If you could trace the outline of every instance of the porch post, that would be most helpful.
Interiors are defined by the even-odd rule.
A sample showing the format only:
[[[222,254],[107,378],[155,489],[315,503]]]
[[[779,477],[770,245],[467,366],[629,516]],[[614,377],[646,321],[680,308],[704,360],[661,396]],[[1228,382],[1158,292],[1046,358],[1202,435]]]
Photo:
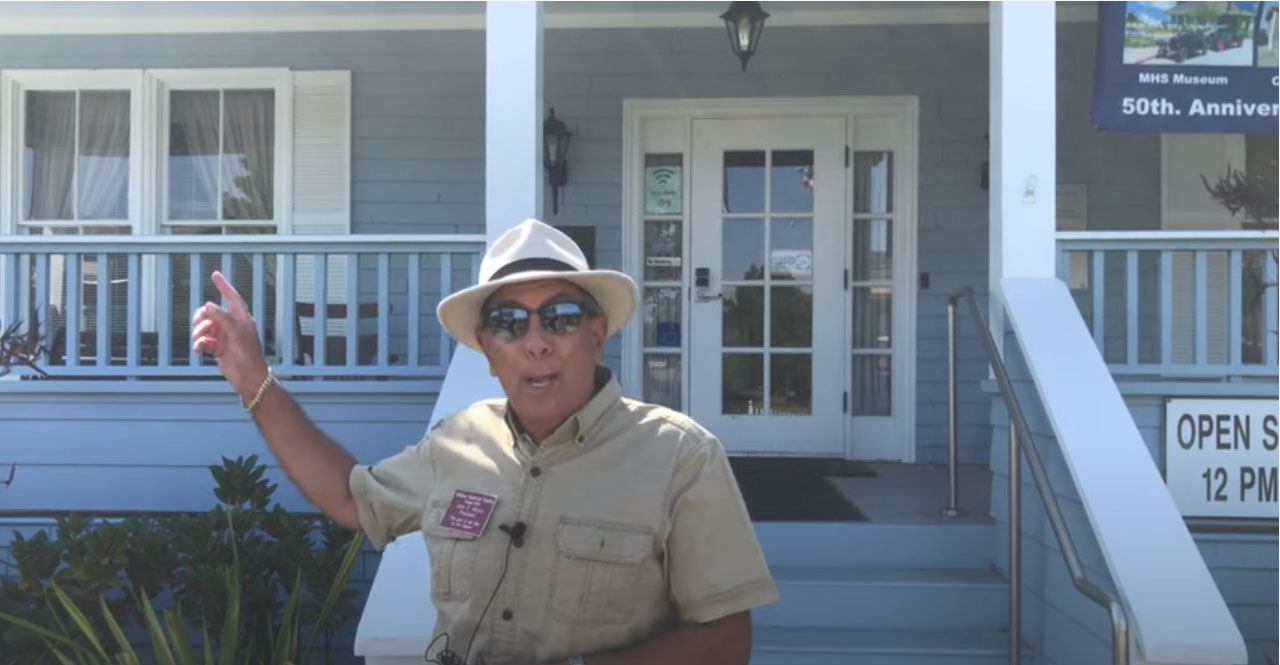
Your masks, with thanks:
[[[541,216],[543,195],[542,136],[542,2],[488,2],[486,10],[486,112],[485,174],[486,234],[490,244],[501,234],[524,219]]]
[[[1003,342],[1003,299],[1000,287],[1002,277],[1055,278],[1056,156],[1056,22],[1054,2],[993,2],[989,4],[990,73],[989,90],[990,176],[989,275],[989,323],[997,345]]]

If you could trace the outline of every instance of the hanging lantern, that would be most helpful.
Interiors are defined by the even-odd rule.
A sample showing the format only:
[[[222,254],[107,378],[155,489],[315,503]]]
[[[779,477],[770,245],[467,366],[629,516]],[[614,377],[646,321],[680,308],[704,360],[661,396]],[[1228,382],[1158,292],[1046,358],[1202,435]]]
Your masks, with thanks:
[[[544,121],[544,166],[548,172],[553,198],[553,213],[558,215],[558,189],[567,183],[567,155],[572,134],[561,120],[554,115],[554,109],[551,109],[548,116]]]
[[[740,59],[742,70],[745,71],[748,59],[753,55],[758,47],[765,21],[770,15],[761,8],[759,2],[749,1],[736,1],[731,3],[727,11],[719,16],[725,23],[734,55]]]

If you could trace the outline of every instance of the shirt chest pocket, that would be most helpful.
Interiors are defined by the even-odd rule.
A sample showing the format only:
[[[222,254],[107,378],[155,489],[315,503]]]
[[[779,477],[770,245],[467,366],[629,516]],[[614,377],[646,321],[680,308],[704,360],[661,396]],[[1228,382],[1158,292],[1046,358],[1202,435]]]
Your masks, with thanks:
[[[556,535],[557,548],[553,568],[549,601],[551,615],[561,621],[572,623],[608,624],[625,622],[633,614],[644,564],[652,549],[653,530],[647,526],[571,519],[565,518],[558,527]]]
[[[423,526],[425,538],[430,560],[430,577],[432,597],[437,600],[461,600],[467,598],[470,594],[475,571],[478,547],[475,535],[455,531],[441,526],[437,522]]]

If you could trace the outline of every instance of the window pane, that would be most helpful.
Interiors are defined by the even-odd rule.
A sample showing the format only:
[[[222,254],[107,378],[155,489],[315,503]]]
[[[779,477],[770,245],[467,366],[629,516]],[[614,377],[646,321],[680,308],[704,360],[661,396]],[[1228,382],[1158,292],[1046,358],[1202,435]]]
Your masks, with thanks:
[[[646,281],[680,281],[682,277],[682,223],[677,221],[646,220],[645,225],[645,273],[644,277]]]
[[[680,410],[682,406],[681,393],[681,357],[677,354],[646,354],[644,366],[644,398],[646,402],[663,405],[673,409]]]
[[[672,347],[679,348],[681,344],[681,289],[676,287],[644,288],[643,310],[644,330],[644,345],[651,347]]]
[[[724,155],[724,172],[723,213],[758,213],[764,211],[765,155],[764,151],[726,151]]]
[[[773,219],[770,223],[770,277],[775,280],[791,280],[810,281],[813,277],[813,219]]]
[[[172,220],[214,220],[218,218],[217,202],[219,151],[219,91],[173,91],[170,97],[170,140],[168,170],[168,218]]]
[[[814,155],[813,150],[795,150],[791,151],[774,151],[771,172],[771,208],[773,212],[790,212],[807,213],[813,211]]]
[[[760,219],[724,219],[722,225],[722,268],[721,279],[725,281],[748,280],[764,280],[764,222]]]
[[[24,218],[28,220],[72,220],[74,216],[71,196],[74,179],[76,92],[38,92],[26,92],[25,140],[23,158]]]
[[[763,376],[763,354],[724,354],[722,358],[722,414],[760,414],[763,408],[764,387]]]
[[[681,154],[645,154],[645,214],[654,215],[677,215],[682,213],[683,207],[682,189],[683,179]]]
[[[229,90],[224,93],[225,112],[222,169],[222,185],[223,219],[228,220],[273,220],[274,147],[275,136],[274,115],[274,92],[270,90]]]
[[[893,232],[893,221],[878,219],[876,220],[854,220],[854,224],[852,280],[859,281],[892,282]]]
[[[726,347],[760,347],[764,345],[763,324],[763,302],[764,288],[757,286],[739,286],[737,287],[723,287],[722,292],[722,345]]]
[[[79,219],[88,220],[123,220],[129,217],[128,203],[130,144],[130,104],[129,93],[125,91],[87,91],[81,93],[78,166]]]
[[[889,349],[892,344],[892,295],[890,289],[883,287],[852,287],[853,306],[852,325],[853,349]]]
[[[812,343],[813,321],[813,288],[809,286],[772,287],[771,318],[771,347],[810,347]]]
[[[770,359],[770,378],[771,388],[770,411],[771,415],[810,415],[812,408],[812,355],[806,354],[773,354]]]
[[[853,383],[851,411],[853,415],[891,415],[891,379],[892,355],[859,355],[852,358]]]
[[[893,193],[892,152],[856,152],[854,158],[855,185],[854,194],[855,213],[893,213]]]
[[[1249,208],[1244,211],[1252,221],[1259,223],[1264,228],[1275,229],[1280,211],[1276,195],[1278,178],[1278,156],[1280,149],[1275,136],[1276,135],[1246,135],[1246,171],[1254,196],[1249,197]]]

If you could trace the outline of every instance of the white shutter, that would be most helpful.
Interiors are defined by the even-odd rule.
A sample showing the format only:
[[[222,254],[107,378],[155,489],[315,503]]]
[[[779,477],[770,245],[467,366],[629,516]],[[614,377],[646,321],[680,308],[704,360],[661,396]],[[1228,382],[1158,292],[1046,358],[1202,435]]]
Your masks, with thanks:
[[[347,234],[351,233],[350,206],[351,142],[350,71],[299,71],[293,73],[293,103],[292,208],[290,232],[296,234]],[[327,302],[344,303],[346,297],[347,257],[330,256],[327,274]],[[310,257],[299,257],[296,268],[296,299],[301,302],[314,302],[315,261]]]
[[[1211,183],[1226,174],[1228,167],[1242,172],[1246,168],[1244,135],[1226,134],[1164,134],[1163,139],[1162,197],[1162,227],[1167,230],[1236,230],[1241,222],[1211,198],[1201,179],[1201,174]],[[1224,252],[1210,252],[1206,258],[1206,302],[1202,310],[1195,301],[1194,254],[1182,251],[1172,257],[1172,314],[1171,349],[1172,361],[1176,363],[1194,363],[1196,316],[1206,316],[1206,360],[1211,363],[1222,363],[1228,360],[1227,336],[1228,290],[1227,258]]]

